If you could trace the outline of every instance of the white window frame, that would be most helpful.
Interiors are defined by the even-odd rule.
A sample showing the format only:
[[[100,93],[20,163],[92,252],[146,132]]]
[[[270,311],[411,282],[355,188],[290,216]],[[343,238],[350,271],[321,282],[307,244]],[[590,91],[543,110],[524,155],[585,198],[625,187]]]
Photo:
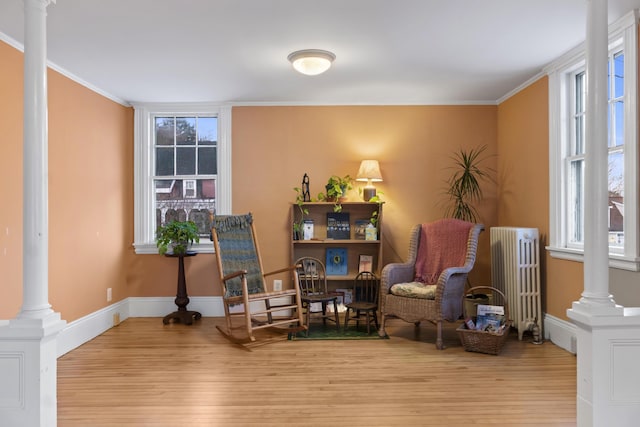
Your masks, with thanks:
[[[153,137],[154,127],[153,116],[160,114],[169,114],[179,116],[202,115],[214,115],[218,117],[217,168],[216,197],[216,214],[230,214],[232,210],[231,178],[232,174],[231,149],[231,107],[226,105],[200,103],[196,104],[184,103],[153,103],[151,104],[134,104],[134,240],[134,246],[136,254],[157,254],[158,250],[155,241],[155,199],[153,179],[154,173],[154,156]],[[213,253],[213,246],[210,239],[201,239],[200,243],[193,246],[193,250],[200,253]]]
[[[585,47],[583,43],[545,68],[549,78],[549,133],[550,233],[547,249],[554,258],[584,262],[584,248],[568,245],[568,211],[566,201],[568,174],[565,161],[571,139],[573,124],[570,105],[573,100],[571,92],[573,85],[570,80],[579,68],[585,68]],[[624,154],[624,228],[625,238],[623,251],[609,252],[609,267],[640,272],[638,210],[638,126],[637,93],[638,71],[637,67],[638,31],[638,11],[634,10],[609,27],[609,50],[622,48],[624,52],[625,93],[624,100],[625,127]]]

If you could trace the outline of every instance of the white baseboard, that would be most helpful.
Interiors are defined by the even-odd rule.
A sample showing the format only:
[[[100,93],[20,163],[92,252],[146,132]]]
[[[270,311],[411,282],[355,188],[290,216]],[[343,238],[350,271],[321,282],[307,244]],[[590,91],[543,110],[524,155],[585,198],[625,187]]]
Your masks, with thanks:
[[[129,305],[127,300],[123,300],[67,324],[57,337],[57,358],[91,340],[114,326],[114,315],[119,315],[120,322],[129,317]]]
[[[128,300],[130,317],[163,317],[168,314],[176,311],[175,297],[131,297],[126,300]],[[206,317],[219,317],[224,316],[224,311],[221,297],[189,297],[188,309],[199,312]]]
[[[175,302],[175,297],[130,297],[69,323],[60,333],[57,338],[57,358],[98,336],[114,326],[114,315],[118,314],[120,322],[130,317],[162,317],[173,312],[177,309]],[[224,309],[221,296],[215,297],[189,297],[188,309],[199,312],[205,317],[224,317]],[[280,298],[274,298],[273,304],[282,304],[287,301]],[[241,309],[241,305],[236,309]]]
[[[549,339],[552,343],[576,355],[577,348],[576,347],[576,328],[574,324],[568,321],[563,320],[548,314],[545,314],[544,321],[544,335],[545,339]]]

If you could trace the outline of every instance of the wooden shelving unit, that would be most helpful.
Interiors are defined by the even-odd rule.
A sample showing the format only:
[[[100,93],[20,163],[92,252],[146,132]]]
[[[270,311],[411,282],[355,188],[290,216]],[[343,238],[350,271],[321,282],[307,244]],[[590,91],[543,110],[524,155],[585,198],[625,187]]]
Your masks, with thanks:
[[[304,219],[313,221],[314,232],[312,240],[298,240],[294,239],[293,224],[300,220],[301,214],[298,205],[292,204],[290,212],[291,246],[291,261],[295,262],[299,258],[309,256],[319,259],[326,264],[326,252],[328,248],[345,248],[347,252],[347,275],[328,275],[327,279],[331,282],[342,282],[354,279],[358,272],[359,260],[359,255],[371,255],[373,259],[373,272],[379,275],[381,269],[383,240],[384,236],[383,229],[383,204],[367,202],[342,202],[342,213],[349,213],[350,239],[327,239],[327,213],[334,213],[334,204],[325,202],[309,202],[302,206],[309,213],[304,215]],[[369,220],[376,217],[377,235],[377,240],[356,239],[356,220]],[[339,286],[339,283],[332,283],[332,286]]]

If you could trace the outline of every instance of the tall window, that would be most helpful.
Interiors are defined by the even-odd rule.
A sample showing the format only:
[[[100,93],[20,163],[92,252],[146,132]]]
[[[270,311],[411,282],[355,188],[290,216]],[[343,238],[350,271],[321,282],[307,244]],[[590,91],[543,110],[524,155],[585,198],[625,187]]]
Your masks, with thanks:
[[[606,143],[608,147],[608,219],[610,266],[637,271],[638,266],[637,191],[638,161],[637,156],[637,69],[636,62],[637,40],[637,16],[632,12],[613,26],[610,36],[608,70],[608,137]],[[556,61],[549,68],[550,129],[550,180],[551,184],[550,217],[551,232],[549,249],[554,257],[581,261],[584,249],[585,177],[585,149],[586,111],[586,77],[584,67],[584,48],[580,47]]]
[[[624,130],[624,53],[620,50],[611,53],[608,63],[608,167],[609,211],[608,220],[610,249],[615,252],[619,252],[623,249],[624,239]],[[585,71],[581,70],[572,76],[572,118],[573,124],[569,155],[565,158],[568,175],[568,207],[569,211],[568,222],[568,243],[572,246],[581,248],[584,243],[584,207],[585,157],[586,87]]]
[[[176,220],[190,220],[196,223],[200,232],[201,246],[194,249],[204,252],[211,251],[210,230],[211,218],[214,213],[230,213],[230,109],[215,106],[161,105],[136,105],[136,204],[135,247],[137,253],[156,253],[155,232],[158,226]]]

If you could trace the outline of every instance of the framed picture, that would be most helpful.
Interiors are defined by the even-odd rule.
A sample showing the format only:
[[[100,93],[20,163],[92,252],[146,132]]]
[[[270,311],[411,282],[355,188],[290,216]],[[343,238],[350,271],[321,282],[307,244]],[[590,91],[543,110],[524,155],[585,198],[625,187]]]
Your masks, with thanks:
[[[346,275],[348,271],[347,260],[347,248],[326,248],[326,275]]]
[[[360,256],[359,254],[359,261],[358,272],[368,271],[369,272],[373,272],[373,256],[371,255],[365,255],[361,254]]]
[[[366,236],[366,228],[370,221],[369,219],[356,219],[354,223],[355,223],[354,239],[358,240],[365,240]]]
[[[346,240],[350,239],[350,227],[349,212],[331,212],[327,214],[327,239],[342,239]]]

